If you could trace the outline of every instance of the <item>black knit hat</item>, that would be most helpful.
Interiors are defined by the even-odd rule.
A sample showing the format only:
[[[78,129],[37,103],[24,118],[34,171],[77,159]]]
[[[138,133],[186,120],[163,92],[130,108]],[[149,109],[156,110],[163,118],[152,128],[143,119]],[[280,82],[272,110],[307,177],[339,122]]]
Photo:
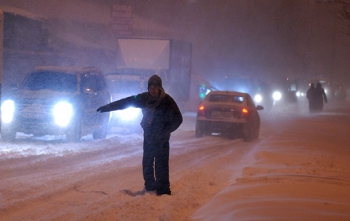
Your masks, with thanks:
[[[157,75],[154,75],[150,77],[148,81],[148,87],[150,86],[154,86],[160,88],[162,88],[162,82],[161,78]]]

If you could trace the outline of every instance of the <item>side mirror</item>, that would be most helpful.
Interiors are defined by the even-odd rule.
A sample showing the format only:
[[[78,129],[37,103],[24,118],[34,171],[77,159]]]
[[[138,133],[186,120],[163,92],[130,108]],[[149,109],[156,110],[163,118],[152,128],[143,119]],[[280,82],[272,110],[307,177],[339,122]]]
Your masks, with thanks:
[[[265,108],[263,106],[259,105],[257,105],[256,108],[256,110],[263,110]]]

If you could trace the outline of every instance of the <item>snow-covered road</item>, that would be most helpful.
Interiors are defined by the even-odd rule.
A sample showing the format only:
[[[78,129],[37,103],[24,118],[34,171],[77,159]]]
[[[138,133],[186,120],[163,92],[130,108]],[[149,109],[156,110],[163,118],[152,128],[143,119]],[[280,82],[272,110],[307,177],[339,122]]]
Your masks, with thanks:
[[[147,215],[149,221],[158,216],[161,209],[156,206],[155,210],[150,209],[152,202],[168,197],[145,196],[150,206],[137,208],[139,214],[135,214],[135,208],[141,201],[121,193],[122,189],[141,190],[143,186],[141,167],[142,147],[142,134],[111,134],[108,139],[96,141],[86,136],[81,143],[65,143],[64,139],[50,137],[36,138],[21,136],[16,143],[1,143],[0,168],[1,173],[0,190],[1,209],[0,216],[7,220],[100,220],[100,217],[120,217],[116,220],[129,220],[129,216]],[[177,216],[187,218],[201,205],[221,189],[227,186],[231,178],[233,169],[239,171],[239,168],[232,168],[232,162],[237,162],[254,144],[244,143],[240,140],[226,140],[219,137],[206,137],[200,140],[194,138],[194,113],[185,115],[185,122],[178,131],[174,133],[171,139],[171,177],[173,196],[165,200],[179,205],[174,207]],[[109,215],[101,215],[105,211],[109,211],[112,206],[117,214]]]
[[[217,136],[207,136],[197,140],[194,136],[195,113],[185,113],[183,125],[171,136],[170,179],[173,196],[157,196],[150,194],[132,197],[122,192],[122,189],[141,190],[143,186],[141,166],[143,134],[123,134],[115,131],[110,133],[108,139],[96,141],[87,136],[79,143],[65,143],[63,139],[53,137],[35,138],[22,136],[14,143],[5,143],[0,140],[0,220],[165,220],[233,220],[307,220],[320,220],[319,217],[326,217],[322,220],[350,220],[350,209],[350,176],[348,158],[350,154],[350,104],[328,104],[323,113],[310,115],[305,105],[291,105],[277,108],[270,112],[260,112],[262,120],[259,140],[247,144],[240,139],[230,140]],[[317,204],[320,200],[317,194],[306,190],[310,184],[316,183],[318,190],[335,187],[336,193],[332,189],[330,198],[323,197],[319,208]],[[283,210],[293,205],[294,212],[303,207],[306,212],[293,218]],[[311,215],[305,216],[308,212],[305,202],[313,202],[310,208]],[[323,216],[318,216],[316,211],[328,214]],[[294,195],[293,201],[288,193]],[[257,208],[255,214],[251,208]],[[315,182],[315,177],[322,181]]]

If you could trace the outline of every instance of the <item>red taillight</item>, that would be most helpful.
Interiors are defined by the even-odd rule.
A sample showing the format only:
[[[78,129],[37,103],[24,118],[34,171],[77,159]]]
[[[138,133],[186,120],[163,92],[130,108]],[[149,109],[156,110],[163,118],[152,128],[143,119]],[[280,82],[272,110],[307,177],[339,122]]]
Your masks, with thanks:
[[[248,114],[249,112],[247,108],[243,108],[242,111],[243,114]]]
[[[198,108],[197,116],[204,116],[204,109],[205,109],[204,105],[200,105]]]

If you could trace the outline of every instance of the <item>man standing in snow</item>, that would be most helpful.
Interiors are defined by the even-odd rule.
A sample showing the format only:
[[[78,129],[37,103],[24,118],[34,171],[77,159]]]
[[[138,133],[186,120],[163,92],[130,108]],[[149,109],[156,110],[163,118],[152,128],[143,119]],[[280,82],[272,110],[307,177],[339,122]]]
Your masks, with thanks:
[[[170,134],[180,126],[183,120],[182,115],[176,103],[170,95],[166,94],[162,86],[162,79],[157,75],[152,75],[148,81],[148,92],[143,93],[118,100],[97,108],[97,112],[106,112],[124,109],[130,106],[138,107],[142,109],[143,117],[141,123],[140,123],[144,131],[143,154],[142,164],[145,189],[147,191],[156,191],[157,195],[161,195],[166,194],[171,195],[169,176],[169,144]]]

